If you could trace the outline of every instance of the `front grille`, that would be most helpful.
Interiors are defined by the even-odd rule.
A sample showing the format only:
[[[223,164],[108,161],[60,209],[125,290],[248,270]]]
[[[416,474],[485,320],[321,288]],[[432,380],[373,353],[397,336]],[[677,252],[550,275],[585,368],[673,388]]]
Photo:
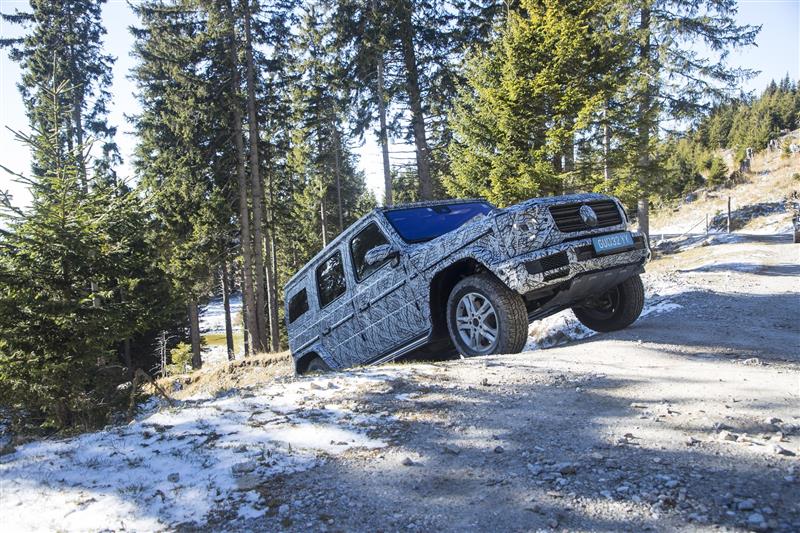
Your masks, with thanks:
[[[614,226],[622,223],[622,219],[621,214],[615,202],[611,200],[598,200],[583,203],[552,206],[549,209],[550,213],[554,220],[559,231],[567,233]],[[597,215],[598,223],[594,228],[589,226],[584,223],[580,216],[579,211],[582,205],[587,205],[593,209]]]
[[[528,273],[532,274],[536,274],[563,267],[567,266],[569,263],[569,259],[566,252],[560,252],[558,253],[544,257],[538,260],[530,261],[525,264]]]

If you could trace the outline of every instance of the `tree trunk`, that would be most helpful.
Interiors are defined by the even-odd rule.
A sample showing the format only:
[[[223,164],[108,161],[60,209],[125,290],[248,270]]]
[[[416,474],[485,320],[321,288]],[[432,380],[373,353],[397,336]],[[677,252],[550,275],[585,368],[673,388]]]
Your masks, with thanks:
[[[564,149],[564,172],[573,172],[575,169],[575,164],[574,151],[575,149],[574,134],[570,134],[569,138],[566,143]]]
[[[253,55],[250,22],[251,17],[249,0],[243,0],[245,41],[247,106],[249,129],[250,166],[253,210],[254,275],[254,288],[256,299],[254,311],[258,331],[252,335],[253,341],[253,348],[256,353],[267,350],[267,327],[264,313],[266,307],[265,298],[266,290],[263,245],[264,241],[263,234],[263,211],[264,199],[263,188],[260,176],[260,168],[258,144],[259,136],[257,120]]]
[[[413,6],[410,0],[406,0],[401,3],[400,24],[400,36],[404,66],[406,71],[406,85],[412,116],[412,125],[415,141],[420,200],[433,200],[433,186],[430,168],[429,151],[425,130],[425,126],[414,39],[415,34],[412,17]]]
[[[391,206],[393,202],[393,188],[389,155],[387,121],[385,94],[384,69],[384,58],[382,26],[376,0],[371,1],[373,18],[375,18],[377,30],[380,34],[380,49],[378,53],[377,66],[376,94],[380,127],[379,134],[379,139],[382,151],[384,183],[384,206]]]
[[[192,368],[196,370],[202,367],[200,339],[199,322],[198,304],[196,299],[192,299],[188,305],[190,324],[190,333],[192,352]]]
[[[321,224],[322,244],[323,248],[327,246],[328,240],[326,225],[325,202],[326,189],[324,185],[321,186],[320,205],[320,220]]]
[[[248,336],[258,335],[258,324],[254,311],[256,307],[253,278],[253,271],[250,229],[250,218],[248,202],[248,187],[245,166],[245,151],[242,130],[242,114],[238,99],[240,83],[236,53],[234,26],[234,20],[229,0],[226,5],[230,25],[229,44],[229,58],[231,70],[231,87],[232,127],[237,159],[237,180],[239,191],[239,214],[241,234],[241,242],[243,262],[243,297],[244,321],[243,328]]]
[[[340,145],[341,141],[336,121],[334,120],[332,124],[334,148],[335,174],[337,197],[338,221],[340,234],[344,230],[343,221],[343,211],[341,185]]]
[[[272,352],[278,352],[280,349],[280,332],[277,291],[278,287],[277,271],[277,256],[275,236],[275,231],[270,231],[269,236],[270,243],[269,245],[271,269],[268,273],[273,290],[270,294],[270,308],[271,332],[270,339]]]
[[[649,201],[647,195],[648,175],[650,164],[650,134],[653,120],[652,113],[652,82],[648,79],[642,92],[638,115],[638,164],[639,170],[638,183],[640,194],[638,201],[637,214],[639,229],[649,241]],[[645,76],[651,76],[650,59],[651,49],[650,26],[651,11],[649,7],[643,7],[641,11],[640,26],[643,41],[640,48],[640,73]]]
[[[275,238],[274,217],[274,190],[272,178],[272,173],[270,170],[269,174],[268,185],[269,205],[267,209],[267,218],[268,228],[266,234],[268,242],[265,246],[267,254],[267,270],[266,274],[267,282],[267,297],[269,312],[269,334],[270,348],[272,352],[277,352],[280,347],[280,330],[278,308],[278,303],[277,264]],[[271,158],[268,158],[268,164],[271,164]]]
[[[382,152],[384,181],[384,187],[385,191],[384,198],[384,206],[391,206],[393,203],[393,187],[390,166],[387,123],[386,108],[384,98],[384,65],[382,54],[378,61],[377,74],[377,93],[380,129],[379,134]]]
[[[230,304],[229,295],[230,297],[230,290],[227,265],[227,261],[223,259],[221,270],[222,293],[223,299],[224,315],[227,351],[228,360],[233,360],[235,355],[232,325],[231,321]]]
[[[243,351],[244,357],[248,357],[250,354],[250,336],[248,331],[246,327],[243,327]],[[242,306],[243,326],[244,324],[244,317],[247,317],[249,314],[248,303],[246,299],[242,297]]]
[[[608,120],[608,113],[605,109],[603,113],[604,118],[603,125],[603,171],[605,188],[607,192],[610,190],[610,183],[612,178],[610,162],[611,140],[611,129]]]

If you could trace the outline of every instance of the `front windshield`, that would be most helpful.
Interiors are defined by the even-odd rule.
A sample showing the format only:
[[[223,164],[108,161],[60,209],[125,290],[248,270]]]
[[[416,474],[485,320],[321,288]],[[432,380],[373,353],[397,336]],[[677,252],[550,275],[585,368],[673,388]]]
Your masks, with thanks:
[[[386,217],[401,237],[408,243],[416,243],[428,241],[452,231],[458,228],[476,216],[488,214],[494,207],[486,202],[470,202],[466,203],[443,204],[430,206],[393,209],[385,212]]]

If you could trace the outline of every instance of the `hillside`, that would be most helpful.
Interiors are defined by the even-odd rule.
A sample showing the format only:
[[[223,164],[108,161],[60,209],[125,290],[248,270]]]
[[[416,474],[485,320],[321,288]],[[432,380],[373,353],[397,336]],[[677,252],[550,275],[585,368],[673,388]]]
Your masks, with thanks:
[[[712,223],[715,217],[726,214],[728,197],[730,196],[732,213],[735,219],[734,229],[743,233],[788,233],[791,225],[791,213],[787,211],[785,203],[794,191],[800,191],[800,129],[780,138],[779,146],[788,141],[797,145],[798,150],[788,156],[781,150],[765,150],[754,155],[749,171],[744,176],[745,181],[730,188],[720,188],[716,190],[700,189],[674,205],[665,205],[655,210],[651,217],[651,234],[656,241],[664,234],[701,233],[705,231],[706,215]],[[732,172],[733,160],[731,150],[720,152]],[[725,228],[718,217],[716,231]]]

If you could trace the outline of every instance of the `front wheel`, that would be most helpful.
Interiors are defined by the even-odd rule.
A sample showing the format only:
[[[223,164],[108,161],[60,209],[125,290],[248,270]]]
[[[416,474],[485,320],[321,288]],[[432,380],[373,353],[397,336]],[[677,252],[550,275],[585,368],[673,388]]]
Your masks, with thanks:
[[[574,313],[580,322],[591,329],[600,332],[609,332],[624,329],[633,323],[640,316],[644,303],[644,286],[638,273],[605,293],[589,299],[580,306],[573,308]]]
[[[473,356],[503,353],[519,353],[523,348],[527,338],[528,322],[526,309],[521,296],[507,287],[493,276],[486,274],[480,274],[467,277],[459,282],[450,293],[447,304],[447,323],[451,339],[458,352],[466,356]]]

